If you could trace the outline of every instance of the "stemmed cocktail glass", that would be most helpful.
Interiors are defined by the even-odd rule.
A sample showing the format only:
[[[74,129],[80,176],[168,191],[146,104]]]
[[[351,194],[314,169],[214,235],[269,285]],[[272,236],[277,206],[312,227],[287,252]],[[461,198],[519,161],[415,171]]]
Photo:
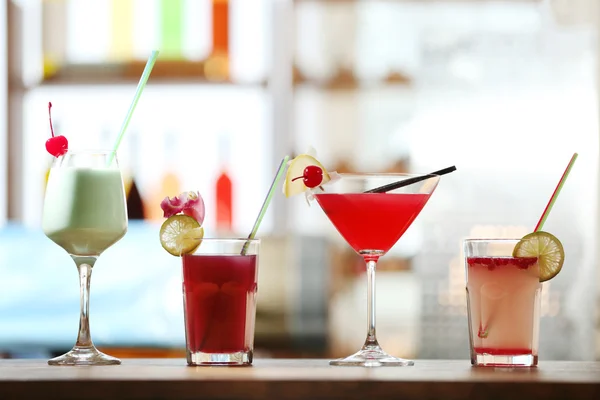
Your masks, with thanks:
[[[86,151],[82,152],[69,152],[55,159],[50,173],[45,196],[43,216],[43,229],[46,236],[67,251],[74,261],[79,272],[80,290],[80,320],[78,337],[75,346],[66,354],[48,361],[49,365],[97,365],[120,364],[120,360],[104,354],[97,350],[92,342],[89,325],[89,294],[92,269],[101,253],[122,238],[127,230],[127,215],[124,190],[121,173],[113,151]]]
[[[436,175],[382,174],[339,174],[340,179],[328,183],[325,188],[325,192],[315,193],[315,198],[332,223],[347,242],[366,261],[368,288],[368,328],[366,340],[361,350],[346,358],[331,361],[330,365],[351,366],[395,366],[414,365],[413,361],[395,357],[385,353],[378,343],[376,336],[375,309],[375,274],[377,262],[400,238],[419,214],[435,189],[440,177]],[[396,182],[414,178],[414,183],[394,189]]]

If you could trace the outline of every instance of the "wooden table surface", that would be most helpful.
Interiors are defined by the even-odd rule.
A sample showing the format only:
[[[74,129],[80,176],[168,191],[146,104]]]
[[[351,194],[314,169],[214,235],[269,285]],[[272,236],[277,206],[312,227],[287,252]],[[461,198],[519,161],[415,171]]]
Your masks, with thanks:
[[[362,368],[358,367],[331,367],[326,360],[304,360],[259,359],[250,367],[187,367],[184,359],[124,359],[121,366],[91,367],[49,367],[44,360],[0,360],[0,399],[175,399],[344,399],[513,399],[600,399],[600,362],[541,362],[537,368],[526,369],[472,368],[468,360],[452,361],[417,361],[413,367]]]

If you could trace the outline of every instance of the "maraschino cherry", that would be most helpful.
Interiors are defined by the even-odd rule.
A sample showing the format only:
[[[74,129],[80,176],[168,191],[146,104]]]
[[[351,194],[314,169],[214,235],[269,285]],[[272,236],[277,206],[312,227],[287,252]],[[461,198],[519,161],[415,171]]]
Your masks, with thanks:
[[[296,177],[292,179],[292,182],[298,179],[302,178],[305,186],[309,188],[313,188],[317,187],[322,183],[323,179],[323,169],[318,166],[314,165],[308,165],[304,170],[302,176]]]
[[[48,152],[55,157],[63,156],[68,150],[68,141],[65,136],[60,135],[55,137],[54,133],[51,116],[51,110],[52,104],[50,101],[48,105],[50,127],[51,131],[52,137],[47,140],[45,145]]]

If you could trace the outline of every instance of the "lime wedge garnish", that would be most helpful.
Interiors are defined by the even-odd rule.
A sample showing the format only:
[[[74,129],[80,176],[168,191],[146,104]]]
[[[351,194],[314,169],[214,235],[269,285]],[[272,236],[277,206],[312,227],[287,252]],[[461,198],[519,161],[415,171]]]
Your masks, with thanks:
[[[193,252],[200,244],[204,235],[204,230],[194,218],[186,215],[175,215],[168,218],[162,225],[160,231],[160,241],[162,246],[166,251],[175,256],[179,256]]]
[[[561,271],[564,261],[565,256],[564,249],[560,240],[550,233],[542,231],[536,231],[525,236],[518,242],[513,251],[513,257],[537,257],[538,261],[540,277],[539,278],[540,282],[548,281],[557,275]]]

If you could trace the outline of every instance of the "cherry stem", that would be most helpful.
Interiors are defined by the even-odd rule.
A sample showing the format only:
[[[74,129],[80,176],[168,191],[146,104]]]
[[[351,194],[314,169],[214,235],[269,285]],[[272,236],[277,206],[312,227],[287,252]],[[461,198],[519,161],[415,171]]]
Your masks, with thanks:
[[[52,122],[51,113],[52,104],[50,101],[48,104],[49,120],[51,131],[52,137],[56,136],[54,134]]]
[[[300,177],[296,177],[291,180],[292,182],[297,180],[300,179],[304,178],[304,176],[298,176]]]

